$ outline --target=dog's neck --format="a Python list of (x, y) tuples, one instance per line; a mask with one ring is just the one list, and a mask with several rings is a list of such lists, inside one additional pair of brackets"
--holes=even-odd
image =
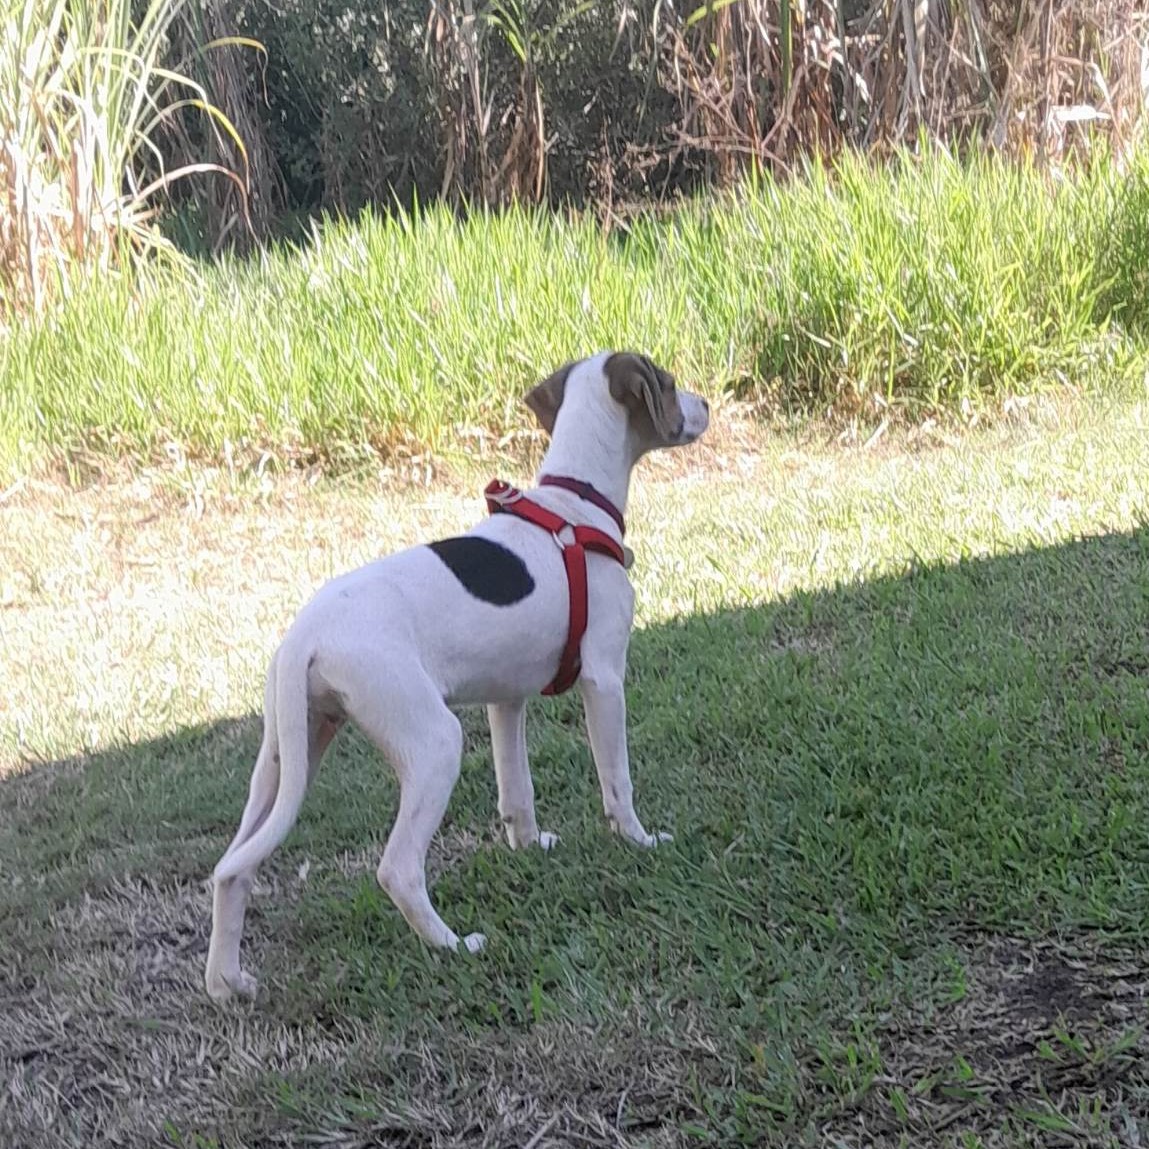
[(617, 404), (612, 411), (605, 404), (614, 402), (607, 397), (583, 394), (571, 403), (572, 395), (564, 402), (558, 413), (550, 445), (543, 458), (537, 478), (546, 474), (567, 476), (588, 483), (613, 504), (621, 514), (625, 514), (633, 460), (627, 420), (618, 418)]

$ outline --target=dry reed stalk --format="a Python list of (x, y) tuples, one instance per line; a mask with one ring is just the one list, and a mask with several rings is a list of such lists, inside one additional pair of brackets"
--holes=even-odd
[(748, 161), (784, 169), (802, 155), (850, 146), (883, 148), (912, 141), (922, 129), (944, 140), (981, 138), (996, 148), (1058, 160), (1073, 152), (1086, 156), (1100, 137), (1121, 150), (1135, 138), (1144, 118), (1149, 82), (1149, 18), (1137, 0), (875, 0), (864, 7), (841, 0), (713, 0), (665, 26), (673, 63), (669, 70), (682, 114), (671, 130), (675, 146), (705, 157), (718, 180), (727, 184)]
[[(215, 130), (209, 119), (206, 134), (184, 118), (174, 119), (170, 126), (175, 142), (174, 153), (184, 161), (207, 151), (221, 165), (231, 170), (245, 168), (246, 194), (229, 181), (203, 184), (196, 189), (195, 201), (203, 213), (203, 222), (216, 253), (228, 242), (239, 250), (248, 250), (254, 242), (267, 237), (286, 200), (283, 178), (265, 131), (262, 109), (267, 107), (266, 53), (261, 44), (238, 34), (234, 0), (201, 0), (186, 7), (175, 30), (176, 45), (188, 61), (180, 67), (194, 75), (235, 128), (243, 149), (228, 133)], [(254, 72), (248, 67), (254, 50), (258, 71)]]
[(491, 203), (493, 176), (488, 143), (492, 109), (482, 74), (480, 30), (473, 0), (462, 0), (461, 8), (452, 0), (430, 0), (425, 48), (436, 81), (444, 156), (440, 195), (449, 198), (468, 189), (477, 190), (482, 203)]

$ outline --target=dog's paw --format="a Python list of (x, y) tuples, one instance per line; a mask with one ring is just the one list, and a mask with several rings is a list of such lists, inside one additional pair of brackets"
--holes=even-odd
[(468, 953), (474, 954), (479, 952), (486, 946), (486, 935), (476, 932), (468, 935), (462, 939), (462, 943)]
[(560, 838), (558, 834), (546, 831), (541, 831), (539, 835), (538, 844), (543, 851), (550, 851), (560, 842)]
[(210, 972), (205, 979), (207, 992), (215, 1002), (224, 1003), (236, 996), (252, 1000), (256, 997), (259, 984), (257, 978), (241, 970), (229, 976)]
[(259, 982), (255, 977), (241, 970), (232, 983), (235, 994), (253, 1001), (258, 992)]
[(652, 849), (663, 843), (673, 841), (673, 836), (665, 832), (648, 833), (637, 819), (625, 821), (618, 818), (609, 818), (612, 830), (633, 843), (643, 848)]

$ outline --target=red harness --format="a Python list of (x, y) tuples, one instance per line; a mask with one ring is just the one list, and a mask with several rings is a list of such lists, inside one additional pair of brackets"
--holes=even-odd
[[(625, 565), (625, 554), (622, 546), (604, 532), (592, 526), (573, 524), (525, 497), (520, 490), (496, 478), (487, 486), (484, 492), (489, 512), (513, 514), (549, 532), (561, 550), (567, 575), (570, 607), (568, 635), (555, 678), (541, 691), (543, 695), (559, 695), (571, 689), (581, 673), (581, 641), (588, 622), (588, 602), (586, 556), (587, 549), (604, 554)], [(624, 532), (622, 516), (614, 506), (588, 484), (563, 477), (544, 476), (539, 485), (558, 486), (572, 491), (605, 510)]]

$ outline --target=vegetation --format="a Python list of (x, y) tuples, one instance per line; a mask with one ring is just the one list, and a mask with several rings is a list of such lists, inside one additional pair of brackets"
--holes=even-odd
[(728, 0), (680, 8), (655, 0), (491, 0), (407, 0), (382, 7), (367, 0), (291, 0), (237, 4), (232, 0), (109, 0), (79, 5), (63, 0), (4, 0), (0, 58), (0, 315), (33, 310), (92, 266), (124, 265), (131, 255), (165, 246), (151, 223), (158, 190), (175, 190), (183, 206), (169, 230), (187, 247), (247, 246), (322, 208), (342, 213), (446, 196), (454, 203), (493, 205), (519, 200), (589, 205), (608, 222), (674, 193), (733, 186), (749, 170), (793, 173), (811, 155), (912, 144), (920, 134), (963, 149), (968, 145), (1049, 161), (1125, 155), (1136, 140), (1144, 104), (1140, 65), (1147, 24), (1137, 0), (1040, 0), (932, 5), (903, 0)]
[(4, 0), (0, 7), (0, 322), (24, 311), (39, 313), (52, 298), (69, 293), (92, 272), (134, 265), (143, 255), (172, 249), (153, 225), (155, 194), (190, 174), (219, 173), (243, 187), (236, 173), (215, 163), (190, 162), (164, 172), (158, 144), (163, 127), (176, 111), (195, 106), (236, 139), (231, 123), (212, 105), (199, 84), (171, 70), (166, 57), (169, 31), (189, 0), (151, 0), (143, 4), (114, 0), (78, 4), (63, 0)]
[[(268, 46), (266, 71), (249, 55), (224, 53), (213, 61), (212, 89), (243, 131), (252, 156), (256, 231), (275, 229), (284, 212), (341, 211), (441, 196), (490, 206), (520, 199), (585, 205), (608, 219), (676, 193), (732, 186), (751, 165), (785, 174), (812, 154), (913, 144), (920, 130), (939, 140), (1059, 163), (1071, 156), (1087, 158), (1097, 143), (1118, 154), (1134, 139), (1144, 106), (1140, 60), (1149, 25), (1140, 0), (960, 0), (944, 4), (902, 0), (565, 0), (321, 0), (212, 0), (205, 4), (213, 35), (242, 31)], [(235, 202), (197, 204), (208, 243), (230, 224)]]
[[(0, 349), (0, 476), (49, 463), (190, 457), (233, 464), (317, 462), (334, 469), (398, 452), (449, 451), (523, 430), (518, 396), (540, 368), (599, 345), (640, 344), (713, 393), (729, 390), (777, 408), (882, 418), (889, 412), (966, 408), (1061, 381), (1119, 387), (1143, 365), (1147, 185), (1145, 152), (1130, 150), (1137, 119), (1128, 66), (1142, 23), (1129, 4), (1021, 6), (1010, 23), (994, 4), (933, 13), (931, 6), (761, 3), (712, 4), (682, 15), (623, 3), (617, 15), (627, 76), (645, 75), (641, 105), (614, 103), (623, 130), (632, 112), (667, 133), (666, 75), (676, 76), (680, 157), (702, 148), (708, 182), (748, 178), (723, 199), (621, 221), (606, 193), (595, 216), (556, 218), (522, 206), (502, 216), (480, 207), (458, 219), (445, 206), (320, 226), (301, 248), (266, 251), (257, 262), (174, 272), (143, 256), (174, 250), (156, 226), (152, 197), (187, 174), (211, 176), (197, 187), (213, 243), (270, 228), (277, 160), (244, 93), (254, 59), (290, 60), (286, 40), (260, 58), (234, 29), (227, 5), (171, 0), (74, 5), (65, 0), (8, 0), (0, 65), (0, 313), (12, 326)], [(599, 5), (466, 4), (434, 3), (423, 73), (446, 83), (430, 101), (407, 103), (420, 152), (443, 160), (439, 188), (486, 203), (544, 198), (572, 100), (587, 97), (603, 28)], [(370, 64), (402, 87), (386, 53), (414, 28), (407, 8), (358, 18), (342, 1), (315, 9), (316, 28), (343, 27), (348, 44), (321, 37), (314, 58)], [(960, 160), (930, 139), (976, 130), (1039, 159), (1000, 163), (976, 149)], [(336, 181), (373, 190), (296, 201), (296, 205), (380, 203), (401, 184), (381, 170)], [(808, 150), (913, 139), (916, 145), (876, 164), (856, 152), (797, 162)], [(518, 103), (490, 129), (501, 71), (486, 67), (504, 48), (513, 62)], [(1075, 138), (1095, 162), (1049, 170)], [(1050, 126), (1072, 98), (1076, 111), (1055, 141)], [(341, 156), (357, 155), (351, 135), (328, 141)], [(996, 93), (978, 112), (968, 100), (974, 89)], [(1105, 99), (1087, 105), (1084, 76)], [(287, 4), (281, 33), (302, 17)], [(995, 79), (1011, 44), (1009, 79)], [(178, 51), (195, 79), (171, 66)]]
[[(725, 0), (682, 8), (659, 1), (99, 0), (0, 0), (0, 857), (0, 1145), (507, 1145), (1122, 1145), (1149, 1139), (1149, 1046), (1145, 1034), (1149, 795), (1149, 472), (1145, 465), (1149, 355), (1149, 155), (1140, 132), (1146, 16), (1137, 0)], [(432, 857), (437, 899), (458, 929), (487, 931), (491, 946), (474, 961), (427, 952), (378, 890), (373, 872), (396, 798), (392, 777), (354, 731), (334, 746), (294, 834), (261, 874), (247, 932), (264, 997), (221, 1013), (200, 989), (210, 910), (205, 878), (234, 828), (259, 736), (258, 699), (268, 657), (300, 600), (334, 571), (474, 520), (493, 454), (509, 479), (537, 452), (521, 393), (564, 358), (621, 344), (645, 349), (723, 405), (708, 440), (673, 460), (648, 460), (632, 508), (639, 618), (629, 661), (630, 734), (640, 812), (675, 842), (647, 855), (607, 836), (573, 699), (535, 706), (530, 735), (541, 816), (563, 839), (552, 857), (503, 847), (480, 716), (467, 714), (466, 768)], [(348, 477), (364, 464), (423, 462), (449, 454), (468, 485), (415, 497)], [(826, 422), (750, 426), (754, 410), (826, 415), (864, 427), (864, 449), (822, 449)], [(927, 414), (1000, 415), (952, 441)], [(319, 207), (333, 212), (290, 245), (259, 242)], [(196, 173), (195, 194), (160, 219), (156, 197)], [(132, 482), (52, 486), (52, 469)], [(219, 255), (215, 262), (185, 262), (167, 236)]]
[(400, 452), (452, 452), (528, 428), (520, 394), (548, 367), (595, 347), (639, 345), (712, 394), (727, 389), (789, 410), (880, 417), (980, 405), (1057, 384), (1118, 389), (1144, 369), (1146, 345), (1142, 222), (1149, 208), (1145, 160), (1123, 175), (1104, 165), (1074, 180), (1051, 180), (1034, 168), (977, 158), (961, 164), (936, 147), (880, 168), (850, 156), (781, 187), (765, 175), (744, 194), (607, 234), (590, 218), (563, 220), (526, 210), (474, 215), (461, 224), (442, 208), (326, 226), (304, 250), (283, 249), (248, 265), (229, 261), (183, 278), (157, 277), (140, 291), (121, 281), (103, 282), (78, 295), (48, 323), (17, 329), (0, 349), (0, 462), (11, 474), (35, 460), (189, 457), (236, 466), (319, 462), (334, 470)]

